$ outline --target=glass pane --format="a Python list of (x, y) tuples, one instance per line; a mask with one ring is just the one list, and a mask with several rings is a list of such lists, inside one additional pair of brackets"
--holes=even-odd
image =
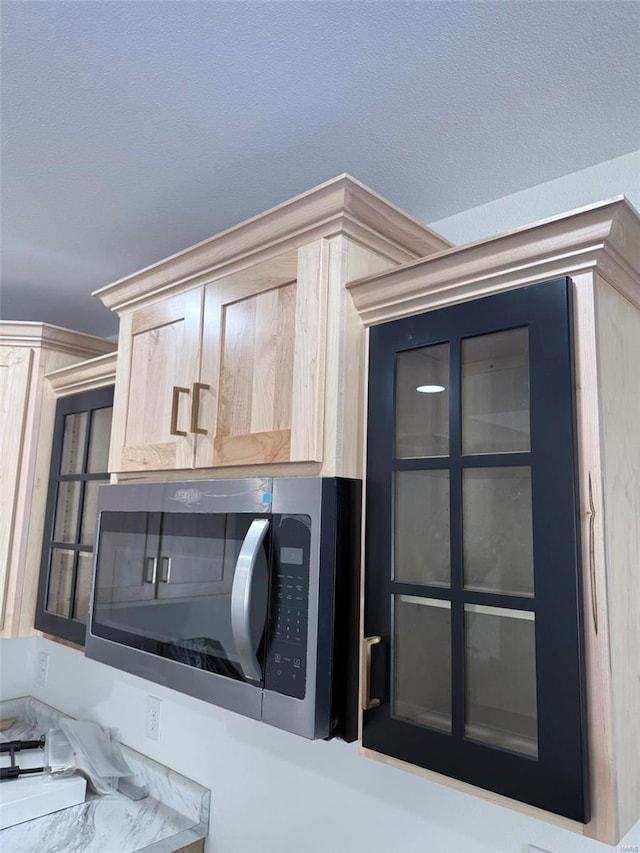
[(396, 400), (395, 453), (397, 458), (445, 456), (449, 454), (449, 344), (440, 344), (398, 353), (396, 360)]
[(465, 733), (468, 738), (498, 747), (537, 757), (537, 711), (534, 613), (466, 604), (465, 609), (466, 651), (466, 678)]
[(58, 483), (58, 489), (55, 518), (54, 540), (60, 542), (76, 542), (81, 483), (80, 481), (67, 481)]
[(95, 541), (97, 514), (98, 486), (108, 484), (109, 480), (90, 480), (86, 482), (85, 490), (80, 542), (86, 545), (93, 545)]
[(463, 470), (463, 527), (465, 588), (469, 589), (529, 596), (534, 595), (532, 514), (531, 495), (531, 471), (529, 467), (467, 469)]
[(74, 551), (52, 549), (51, 563), (47, 601), (47, 610), (62, 616), (68, 617), (70, 608), (73, 573)]
[(439, 729), (447, 732), (451, 732), (451, 661), (450, 602), (404, 595), (399, 595), (395, 597), (394, 644), (393, 651), (393, 714), (416, 723)]
[(81, 473), (83, 469), (86, 430), (87, 422), (87, 411), (67, 415), (64, 420), (64, 428), (60, 474), (70, 474)]
[(79, 553), (78, 562), (78, 574), (76, 586), (75, 602), (73, 618), (83, 622), (87, 622), (92, 575), (93, 555), (88, 553)]
[(429, 471), (411, 471), (395, 472), (394, 574), (394, 579), (401, 582), (450, 586), (449, 471), (434, 470)]
[(108, 457), (112, 417), (112, 407), (105, 407), (105, 408), (94, 410), (92, 415), (87, 466), (87, 472), (92, 473), (100, 473), (108, 471)]
[(462, 343), (462, 438), (464, 454), (530, 451), (529, 394), (528, 347), (528, 332), (527, 327), (465, 339)]

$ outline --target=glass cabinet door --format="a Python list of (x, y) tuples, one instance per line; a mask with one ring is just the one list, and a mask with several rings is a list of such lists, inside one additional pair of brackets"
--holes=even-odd
[(111, 386), (60, 398), (57, 405), (55, 421), (42, 559), (35, 624), (36, 628), (79, 644), (84, 643), (91, 585), (94, 543), (96, 535), (97, 501), (99, 487), (109, 482), (108, 461), (112, 414), (113, 390)]
[(371, 330), (367, 478), (365, 636), (381, 639), (370, 647), (370, 696), (364, 704), (363, 746), (583, 822), (588, 820), (579, 607), (579, 581), (571, 339), (571, 282), (563, 279), (384, 324)]

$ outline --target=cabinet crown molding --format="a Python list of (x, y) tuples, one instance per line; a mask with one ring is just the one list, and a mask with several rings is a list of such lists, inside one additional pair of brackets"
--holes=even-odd
[(170, 257), (92, 293), (110, 309), (118, 311), (177, 286), (186, 287), (200, 282), (204, 276), (217, 277), (253, 264), (320, 238), (344, 234), (396, 263), (400, 263), (449, 248), (452, 244), (349, 175), (343, 174), (331, 180)]
[(624, 195), (489, 238), (445, 250), (426, 258), (406, 263), (386, 271), (351, 281), (347, 286), (363, 322), (369, 326), (503, 290), (516, 288), (562, 275), (573, 275), (596, 270), (631, 302), (640, 309), (640, 216)]
[(0, 321), (0, 344), (11, 346), (22, 346), (34, 348), (45, 348), (49, 350), (85, 356), (89, 353), (93, 353), (97, 356), (113, 352), (118, 348), (116, 343), (96, 336), (40, 322), (6, 321)]
[(46, 374), (46, 378), (57, 397), (114, 384), (115, 380), (117, 357), (117, 352), (112, 352), (51, 371)]

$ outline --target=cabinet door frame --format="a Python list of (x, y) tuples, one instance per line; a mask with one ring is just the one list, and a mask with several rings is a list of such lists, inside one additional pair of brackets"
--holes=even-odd
[[(96, 480), (109, 481), (109, 475), (106, 471), (90, 473), (86, 471), (89, 448), (91, 421), (90, 415), (93, 411), (113, 406), (114, 386), (106, 386), (101, 388), (67, 396), (59, 399), (56, 408), (42, 552), (35, 618), (36, 629), (80, 645), (85, 645), (86, 622), (75, 619), (71, 611), (74, 605), (78, 581), (78, 561), (81, 554), (93, 556), (94, 544), (84, 545), (79, 542), (81, 523), (84, 509), (87, 483)], [(55, 547), (74, 553), (69, 603), (70, 610), (67, 616), (47, 610), (52, 555)], [(80, 482), (80, 490), (75, 539), (73, 543), (56, 543), (54, 537), (55, 514), (58, 490), (60, 482)], [(60, 471), (63, 447), (65, 419), (69, 414), (88, 412), (82, 456), (82, 471), (72, 475), (62, 475)]]
[[(207, 426), (207, 434), (197, 436), (195, 468), (302, 461), (322, 462), (326, 319), (329, 267), (329, 248), (327, 240), (322, 239), (212, 282), (205, 289), (203, 340), (201, 360), (201, 382), (210, 386), (210, 392), (203, 393), (200, 409), (201, 422)], [(274, 292), (289, 285), (294, 287), (294, 304), (291, 308), (293, 329), (275, 329), (268, 340), (251, 342), (250, 364), (246, 365), (245, 380), (253, 385), (254, 403), (261, 368), (259, 346), (264, 346), (267, 375), (270, 369), (276, 395), (279, 375), (288, 386), (287, 400), (273, 405), (275, 428), (234, 434), (229, 430), (227, 412), (230, 405), (223, 397), (229, 391), (223, 375), (226, 310), (244, 301)], [(279, 361), (275, 351), (282, 336), (289, 332), (293, 338), (288, 345), (289, 363)]]
[[(579, 525), (573, 376), (571, 285), (569, 279), (559, 279), (393, 321), (371, 329), (368, 439), (365, 598), (364, 636), (382, 636), (382, 643), (372, 649), (371, 680), (373, 695), (381, 699), (380, 706), (364, 711), (362, 743), (364, 747), (585, 823), (589, 820), (579, 552)], [(535, 633), (539, 754), (537, 759), (478, 743), (464, 737), (464, 603), (533, 610), (537, 621)], [(464, 590), (461, 541), (461, 468), (528, 464), (532, 466), (532, 486), (535, 598)], [(527, 453), (462, 456), (460, 441), (460, 340), (524, 326), (529, 328), (531, 423), (531, 450)], [(447, 734), (393, 717), (390, 700), (391, 680), (392, 595), (405, 593), (450, 600), (452, 619), (452, 734)], [(400, 583), (392, 580), (393, 473), (397, 470), (423, 470), (449, 468), (451, 477), (451, 590)], [(447, 458), (394, 459), (395, 402), (394, 393), (396, 352), (451, 341), (451, 446)]]
[[(191, 469), (194, 464), (196, 436), (191, 430), (194, 384), (199, 380), (202, 327), (202, 310), (203, 288), (199, 287), (161, 300), (149, 306), (140, 308), (122, 317), (120, 331), (110, 470), (116, 472)], [(135, 340), (138, 335), (150, 334), (177, 322), (184, 323), (183, 346), (179, 352), (161, 353), (164, 357), (176, 360), (180, 365), (184, 383), (173, 387), (154, 387), (153, 362), (141, 378), (150, 391), (159, 395), (167, 434), (167, 441), (134, 443), (127, 436), (133, 426), (144, 432), (144, 421), (149, 418), (149, 411), (132, 390)], [(177, 427), (187, 435), (170, 436), (172, 406), (175, 410)]]

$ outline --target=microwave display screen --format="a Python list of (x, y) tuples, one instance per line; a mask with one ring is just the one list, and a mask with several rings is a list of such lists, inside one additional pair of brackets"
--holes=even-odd
[(285, 547), (280, 548), (280, 562), (284, 564), (303, 566), (303, 556), (304, 554), (303, 549), (299, 548)]

